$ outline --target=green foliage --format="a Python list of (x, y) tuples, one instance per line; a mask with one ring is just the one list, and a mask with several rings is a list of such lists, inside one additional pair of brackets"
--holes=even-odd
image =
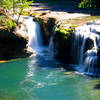
[(81, 4), (80, 2), (79, 4), (79, 8), (91, 8), (96, 7), (96, 2), (95, 4), (96, 0), (82, 0)]
[(19, 0), (19, 4), (20, 2), (21, 4), (17, 6), (22, 10), (22, 9), (30, 7), (29, 5), (31, 5), (29, 4), (33, 2), (29, 1), (31, 2), (27, 2), (27, 0)]
[(1, 0), (0, 3), (0, 7), (7, 9), (10, 9), (12, 6), (12, 0)]
[(30, 14), (28, 12), (24, 11), (22, 11), (21, 15), (25, 16), (29, 16)]
[(13, 13), (13, 15), (17, 13), (21, 14), (19, 15), (23, 14), (23, 10), (26, 8), (31, 7), (29, 6), (31, 2), (32, 3), (31, 1), (23, 0), (3, 0), (1, 1), (0, 2), (0, 7), (5, 9), (8, 10), (8, 11)]
[(1, 16), (0, 17), (0, 27), (1, 27), (6, 30), (6, 29), (10, 29), (16, 27), (16, 23), (14, 21), (7, 17), (3, 15)]
[[(29, 4), (32, 3), (26, 0), (0, 0), (0, 8), (4, 10), (5, 11), (1, 12), (0, 17), (0, 28), (4, 28), (2, 29), (8, 30), (16, 27), (16, 25), (17, 25), (15, 21), (11, 20), (13, 19), (12, 16), (10, 15), (13, 15), (17, 13), (19, 14), (17, 21), (18, 24), (19, 19), (22, 14), (27, 15), (29, 14), (25, 12), (24, 9), (29, 7)], [(12, 19), (10, 19), (11, 17)]]

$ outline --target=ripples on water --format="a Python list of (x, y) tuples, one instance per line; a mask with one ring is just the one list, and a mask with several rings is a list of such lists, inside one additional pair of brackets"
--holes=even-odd
[(95, 88), (100, 82), (98, 79), (93, 79), (85, 76), (77, 75), (73, 72), (65, 72), (65, 71), (62, 67), (62, 65), (51, 59), (47, 59), (46, 56), (45, 56), (38, 55), (31, 58), (8, 62), (6, 63), (0, 64), (0, 100), (100, 100), (100, 88)]

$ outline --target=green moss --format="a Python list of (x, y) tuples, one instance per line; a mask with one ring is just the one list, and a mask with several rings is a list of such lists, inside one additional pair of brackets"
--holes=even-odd
[(57, 28), (56, 27), (55, 32), (62, 35), (64, 39), (67, 39), (73, 32), (77, 26), (78, 25), (72, 24), (70, 25), (66, 28), (65, 29), (62, 24), (62, 28), (60, 25), (59, 27), (61, 28)]
[(61, 34), (67, 34), (67, 31), (64, 29), (60, 30), (59, 30)]
[(6, 16), (2, 15), (0, 17), (0, 27), (1, 27), (6, 30), (9, 29), (16, 27), (16, 23), (12, 20)]

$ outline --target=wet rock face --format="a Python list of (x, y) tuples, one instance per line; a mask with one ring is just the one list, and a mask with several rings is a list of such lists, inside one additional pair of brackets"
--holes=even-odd
[(98, 46), (97, 57), (98, 55), (97, 67), (100, 68), (100, 46)]
[(42, 28), (46, 31), (44, 31), (45, 33), (43, 39), (44, 37), (44, 44), (49, 44), (50, 36), (52, 35), (52, 31), (56, 21), (54, 18), (48, 18), (47, 22), (45, 23), (44, 24), (44, 28)]
[(85, 41), (84, 52), (87, 52), (85, 51), (90, 50), (94, 47), (94, 43), (92, 39), (88, 38), (87, 37), (86, 43)]
[(60, 25), (54, 29), (54, 40), (53, 38), (54, 46), (54, 57), (59, 61), (62, 63), (66, 64), (68, 64), (66, 65), (71, 64), (72, 60), (72, 55), (73, 57), (72, 50), (73, 50), (72, 46), (72, 42), (73, 38), (72, 38), (74, 34), (73, 35), (75, 28), (76, 27), (78, 26), (71, 24), (66, 25), (66, 28), (65, 25), (62, 24)]
[(7, 30), (0, 30), (0, 60), (6, 60), (10, 59), (23, 57), (28, 56), (33, 52), (28, 52), (27, 54), (27, 50), (28, 46), (27, 47), (28, 41), (28, 36), (20, 34), (16, 32), (14, 32), (10, 30), (9, 31)]
[(71, 39), (72, 35), (68, 36), (67, 38), (63, 38), (62, 34), (60, 32), (56, 32), (54, 35), (54, 41), (53, 39), (54, 43), (54, 55), (57, 60), (63, 63), (70, 64), (71, 62), (71, 55), (72, 57), (71, 52)]

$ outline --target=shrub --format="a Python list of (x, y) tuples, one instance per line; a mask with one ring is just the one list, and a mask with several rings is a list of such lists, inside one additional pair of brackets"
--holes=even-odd
[(3, 27), (3, 29), (6, 29), (4, 30), (9, 29), (16, 27), (16, 25), (15, 21), (12, 20), (6, 16), (2, 15), (0, 17), (0, 27)]
[(79, 8), (91, 8), (96, 7), (96, 2), (95, 4), (96, 0), (82, 0), (80, 4), (79, 2)]

